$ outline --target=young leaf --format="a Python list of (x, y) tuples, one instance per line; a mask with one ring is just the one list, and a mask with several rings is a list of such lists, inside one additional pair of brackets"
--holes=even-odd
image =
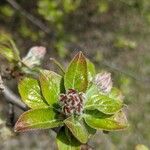
[(96, 109), (106, 114), (113, 114), (118, 111), (122, 108), (122, 102), (108, 97), (109, 96), (103, 95), (102, 95), (98, 94), (100, 95), (95, 95), (88, 100), (84, 108), (89, 110), (93, 110)]
[(19, 83), (18, 88), (19, 92), (24, 103), (28, 105), (31, 108), (40, 108), (49, 106), (44, 102), (44, 101), (41, 95), (40, 87), (38, 81), (36, 79), (30, 78), (25, 78)]
[(76, 138), (82, 143), (87, 143), (88, 140), (92, 133), (93, 135), (95, 132), (95, 130), (87, 126), (83, 121), (84, 120), (80, 120), (79, 122), (78, 118), (73, 117), (72, 115), (71, 117), (67, 118), (64, 122), (69, 129)]
[(114, 87), (113, 87), (110, 93), (109, 92), (109, 97), (113, 99), (116, 99), (117, 101), (117, 99), (121, 101), (123, 100), (123, 96), (120, 90)]
[(116, 130), (120, 130), (126, 128), (128, 126), (127, 121), (125, 114), (121, 111), (112, 116), (113, 115), (107, 115), (95, 110), (96, 111), (90, 111), (86, 114), (84, 116), (85, 122), (91, 127), (95, 129), (105, 130), (107, 131)]
[[(80, 145), (79, 141), (76, 140), (71, 134), (71, 133), (67, 133), (67, 134), (66, 136), (65, 130), (66, 129), (62, 128), (61, 129), (57, 135), (57, 145), (59, 150), (80, 150)], [(69, 134), (69, 136), (67, 135)]]
[(14, 55), (11, 49), (3, 46), (1, 44), (0, 47), (0, 55), (1, 55), (6, 58), (9, 62), (13, 62), (14, 60)]
[(0, 38), (0, 54), (6, 58), (9, 62), (18, 61), (20, 61), (20, 55), (19, 51), (16, 46), (13, 40), (7, 35), (1, 35)]
[(43, 95), (45, 99), (49, 105), (53, 105), (54, 103), (58, 102), (60, 91), (61, 81), (62, 77), (54, 72), (46, 70), (42, 70), (41, 73), (40, 77), (39, 78), (40, 82)]
[[(95, 88), (91, 87), (91, 90), (90, 88), (88, 92), (87, 90), (87, 103), (86, 101), (84, 109), (92, 110), (96, 109), (106, 114), (113, 114), (121, 109), (123, 104), (122, 103), (120, 100), (116, 99), (113, 98), (115, 97), (111, 97), (108, 95), (101, 94), (101, 93), (97, 91), (97, 93)], [(93, 90), (95, 89), (95, 91)], [(92, 94), (93, 92), (93, 96)]]
[(96, 73), (94, 64), (88, 59), (86, 59), (87, 65), (88, 81), (90, 81), (88, 82), (92, 81), (93, 78)]
[(15, 131), (20, 132), (22, 132), (35, 129), (43, 129), (52, 128), (60, 126), (64, 125), (63, 124), (63, 123), (61, 119), (57, 113), (53, 109), (48, 107), (49, 108), (33, 109), (28, 111), (22, 114), (15, 125)]
[(64, 82), (66, 90), (69, 89), (75, 89), (79, 91), (79, 92), (82, 91), (86, 91), (88, 84), (87, 66), (86, 59), (82, 52), (79, 52), (73, 59), (70, 64), (69, 67), (68, 67), (64, 77)]

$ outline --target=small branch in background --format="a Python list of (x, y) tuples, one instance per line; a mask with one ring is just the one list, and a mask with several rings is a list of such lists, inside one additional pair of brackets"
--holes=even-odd
[(38, 19), (29, 13), (25, 10), (14, 0), (6, 0), (12, 7), (18, 11), (29, 20), (35, 25), (39, 28), (44, 32), (47, 34), (50, 34), (50, 28), (44, 24)]
[(4, 88), (3, 92), (2, 92), (7, 101), (8, 102), (15, 105), (21, 109), (25, 111), (26, 110), (28, 110), (28, 107), (22, 102), (21, 102), (20, 98), (13, 93), (7, 86), (4, 86)]

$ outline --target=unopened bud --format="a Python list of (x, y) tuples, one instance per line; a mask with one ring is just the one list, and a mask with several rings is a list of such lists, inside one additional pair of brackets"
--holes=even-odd
[(32, 68), (36, 66), (39, 66), (40, 65), (42, 60), (43, 60), (46, 53), (46, 48), (41, 46), (34, 46), (36, 47), (32, 47), (27, 54), (22, 60), (22, 62), (28, 66), (28, 67)]
[(99, 90), (105, 93), (109, 93), (111, 90), (112, 86), (111, 73), (105, 72), (97, 74), (93, 82), (96, 84)]
[(62, 108), (62, 112), (67, 116), (69, 116), (73, 114), (80, 115), (82, 114), (83, 109), (83, 105), (84, 97), (85, 99), (84, 93), (80, 92), (79, 94), (76, 90), (72, 89), (69, 89), (66, 94), (60, 94), (60, 102), (59, 100), (60, 105)]

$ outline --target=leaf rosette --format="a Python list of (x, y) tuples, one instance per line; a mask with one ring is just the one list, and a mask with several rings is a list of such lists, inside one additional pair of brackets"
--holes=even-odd
[(80, 149), (81, 143), (87, 143), (90, 137), (95, 134), (96, 130), (103, 130), (107, 131), (120, 130), (126, 128), (128, 125), (126, 117), (122, 110), (123, 106), (123, 102), (120, 95), (120, 91), (113, 87), (110, 74), (104, 73), (96, 74), (95, 68), (92, 62), (85, 57), (82, 52), (78, 52), (75, 56), (70, 63), (63, 75), (60, 75), (52, 71), (46, 70), (41, 70), (39, 75), (39, 79), (27, 78), (27, 77), (20, 81), (18, 88), (23, 101), (26, 104), (32, 109), (22, 114), (18, 120), (15, 126), (15, 131), (19, 132), (32, 130), (37, 129), (44, 129), (51, 128), (60, 127), (59, 133), (57, 135), (57, 142), (58, 148), (64, 150), (68, 149), (75, 150)]

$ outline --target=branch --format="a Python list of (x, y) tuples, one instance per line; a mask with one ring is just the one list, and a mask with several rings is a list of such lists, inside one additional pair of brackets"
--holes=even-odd
[(29, 13), (25, 10), (14, 0), (6, 0), (12, 7), (18, 11), (29, 20), (35, 25), (39, 28), (44, 32), (47, 34), (51, 33), (50, 32), (50, 31), (49, 27), (48, 27), (41, 22), (41, 21)]
[(28, 107), (22, 102), (20, 98), (13, 93), (7, 86), (4, 86), (4, 88), (3, 92), (2, 92), (4, 96), (7, 101), (8, 102), (15, 105), (21, 109), (25, 111), (26, 110), (28, 110)]

